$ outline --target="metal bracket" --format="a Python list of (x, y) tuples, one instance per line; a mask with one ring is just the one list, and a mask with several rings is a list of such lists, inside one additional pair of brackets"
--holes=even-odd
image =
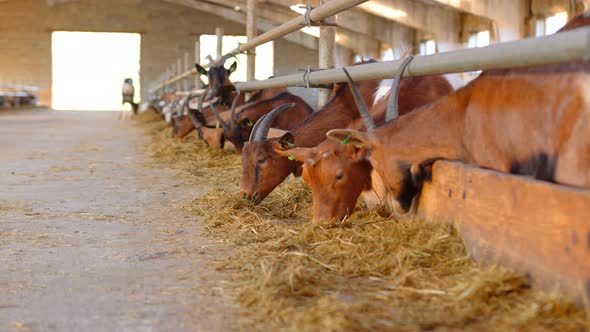
[(323, 69), (319, 69), (317, 70), (311, 69), (311, 65), (308, 65), (306, 69), (298, 69), (298, 71), (302, 71), (303, 73), (303, 77), (304, 85), (301, 87), (304, 87), (308, 89), (311, 88), (320, 88), (331, 89), (333, 88), (333, 84), (325, 85), (327, 84), (311, 84), (309, 81), (309, 77), (312, 72), (321, 70)]
[(312, 5), (308, 3), (306, 6), (299, 6), (299, 8), (306, 9), (306, 11), (304, 14), (304, 18), (305, 24), (301, 25), (304, 26), (308, 27), (317, 26), (332, 26), (336, 27), (338, 25), (335, 23), (324, 20), (316, 21), (312, 21), (310, 16), (312, 10), (316, 7), (310, 6)]

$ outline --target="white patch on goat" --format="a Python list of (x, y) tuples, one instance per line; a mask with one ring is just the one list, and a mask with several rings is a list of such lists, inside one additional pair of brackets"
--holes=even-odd
[(466, 82), (462, 79), (460, 74), (454, 73), (452, 74), (447, 74), (443, 75), (443, 76), (449, 83), (452, 87), (454, 91), (461, 88), (466, 85)]
[(383, 81), (382, 79), (374, 94), (374, 99), (373, 105), (374, 105), (381, 101), (381, 99), (385, 98), (388, 96), (391, 89), (391, 86), (393, 82), (393, 79), (384, 79)]

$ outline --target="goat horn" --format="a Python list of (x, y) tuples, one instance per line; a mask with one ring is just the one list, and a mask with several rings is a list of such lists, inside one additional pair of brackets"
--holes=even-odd
[(251, 142), (252, 142), (259, 127), (263, 120), (268, 114), (269, 113), (265, 114), (256, 122), (252, 128), (248, 141)]
[(229, 126), (227, 124), (222, 118), (215, 108), (213, 103), (212, 103), (208, 106), (212, 108), (211, 109), (216, 118), (223, 128), (225, 132), (229, 132), (230, 130)]
[(210, 64), (210, 66), (213, 66), (214, 60), (211, 55), (207, 55), (206, 60), (208, 60)]
[[(189, 108), (189, 113), (188, 111), (189, 118), (193, 124), (197, 129), (201, 127), (206, 124), (205, 119), (203, 115), (202, 108), (204, 96), (201, 96), (198, 101), (198, 109), (193, 109)], [(198, 114), (199, 116), (196, 115)]]
[(365, 123), (367, 131), (371, 131), (376, 127), (371, 115), (369, 112), (367, 107), (359, 91), (353, 81), (347, 70), (343, 66), (343, 70), (347, 77), (348, 83), (354, 98), (355, 103)]
[(390, 90), (390, 94), (387, 106), (385, 124), (395, 119), (399, 116), (398, 106), (399, 91), (402, 77), (407, 67), (413, 59), (413, 55), (409, 55), (411, 56), (406, 57), (400, 65), (394, 79)]
[(256, 131), (253, 130), (252, 132), (250, 141), (262, 141), (266, 140), (269, 130), (275, 118), (283, 111), (290, 108), (294, 107), (296, 103), (287, 103), (289, 104), (284, 104), (277, 107), (270, 112), (262, 118), (257, 122)]
[(189, 94), (185, 100), (183, 105), (182, 106), (181, 111), (181, 115), (183, 114), (185, 109), (189, 110), (188, 109), (188, 106), (190, 101), (195, 98), (199, 97), (201, 95), (193, 94)]
[(233, 101), (231, 108), (230, 115), (230, 125), (235, 126), (236, 121), (235, 120), (235, 113), (239, 97), (240, 97), (241, 92), (238, 90), (237, 89), (237, 94)]
[(223, 66), (226, 60), (227, 61), (229, 58), (234, 57), (235, 57), (235, 55), (230, 53), (231, 54), (227, 54), (222, 56), (221, 57), (219, 61), (220, 66)]
[[(195, 128), (199, 129), (198, 128), (202, 127), (203, 123), (201, 122), (200, 118), (204, 118), (203, 117), (202, 113), (198, 110), (196, 109), (189, 108), (188, 114), (189, 118), (195, 127)], [(198, 114), (201, 116), (200, 117), (196, 115)]]

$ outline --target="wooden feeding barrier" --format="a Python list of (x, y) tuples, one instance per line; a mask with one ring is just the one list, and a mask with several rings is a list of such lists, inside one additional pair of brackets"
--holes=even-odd
[(576, 303), (589, 305), (590, 295), (590, 190), (574, 188), (484, 169), (457, 162), (439, 161), (433, 165), (432, 181), (425, 183), (420, 198), (419, 215), (426, 220), (453, 223), (457, 225), (469, 253), (475, 260), (489, 264), (502, 264), (528, 276), (534, 285), (549, 291), (557, 290), (572, 297)]
[[(424, 185), (420, 199), (418, 213), (425, 220), (452, 223), (458, 226), (468, 251), (473, 258), (484, 263), (505, 265), (528, 276), (534, 285), (549, 291), (557, 290), (572, 297), (576, 303), (590, 306), (590, 190), (570, 187), (483, 169), (457, 162), (437, 161), (433, 166), (432, 180)], [(548, 36), (424, 56), (417, 56), (406, 69), (404, 76), (434, 75), (481, 70), (501, 69), (590, 59), (590, 28), (581, 28)], [(319, 22), (367, 0), (332, 0), (259, 36), (252, 38), (229, 53), (235, 55), (246, 52), (262, 44), (298, 30), (312, 21)], [(327, 69), (318, 71), (295, 74), (263, 80), (253, 80), (236, 84), (237, 89), (245, 92), (277, 87), (314, 86), (347, 81), (343, 69)], [(379, 62), (346, 67), (354, 80), (385, 79), (394, 77), (402, 60)], [(196, 73), (192, 70), (172, 78), (157, 87), (163, 87)], [(249, 13), (251, 18), (256, 8), (251, 3)]]

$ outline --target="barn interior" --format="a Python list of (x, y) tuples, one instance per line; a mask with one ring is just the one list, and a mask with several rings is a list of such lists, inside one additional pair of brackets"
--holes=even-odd
[[(192, 107), (200, 109), (211, 82), (194, 67), (198, 63), (211, 70), (215, 60), (229, 54), (225, 68), (236, 62), (237, 68), (229, 77), (233, 84), (299, 75), (305, 84), (292, 84), (287, 88), (317, 112), (333, 97), (325, 84), (309, 84), (309, 73), (348, 66), (370, 59), (383, 63), (414, 55), (414, 62), (444, 54), (532, 40), (537, 52), (550, 51), (552, 38), (572, 18), (589, 13), (590, 0), (249, 0), (0, 0), (0, 201), (0, 331), (227, 331), (234, 330), (357, 331), (487, 330), (590, 331), (590, 212), (590, 190), (509, 177), (466, 166), (441, 165), (435, 168), (446, 175), (433, 179), (421, 201), (420, 218), (403, 222), (358, 203), (353, 214), (334, 225), (312, 223), (312, 195), (300, 177), (291, 176), (258, 206), (244, 200), (239, 193), (243, 161), (229, 141), (220, 149), (204, 143), (196, 130), (181, 139), (167, 121)], [(589, 61), (590, 36), (587, 41), (562, 39), (582, 46), (553, 52), (551, 61)], [(474, 70), (443, 72), (455, 89), (476, 80), (483, 69), (473, 64)], [(239, 48), (296, 20), (313, 20), (245, 51)], [(332, 3), (343, 2), (342, 9), (317, 23), (308, 15)], [(131, 78), (133, 93), (121, 100), (121, 86)], [(169, 95), (178, 111), (165, 115)], [(225, 130), (223, 120), (215, 120), (210, 129)], [(520, 53), (515, 45), (510, 53), (515, 64)], [(247, 84), (241, 85), (249, 98), (254, 94)], [(198, 94), (199, 102), (189, 102), (187, 95)], [(465, 59), (466, 67), (481, 59)], [(475, 200), (464, 204), (466, 193)], [(469, 222), (485, 226), (471, 228)]]

